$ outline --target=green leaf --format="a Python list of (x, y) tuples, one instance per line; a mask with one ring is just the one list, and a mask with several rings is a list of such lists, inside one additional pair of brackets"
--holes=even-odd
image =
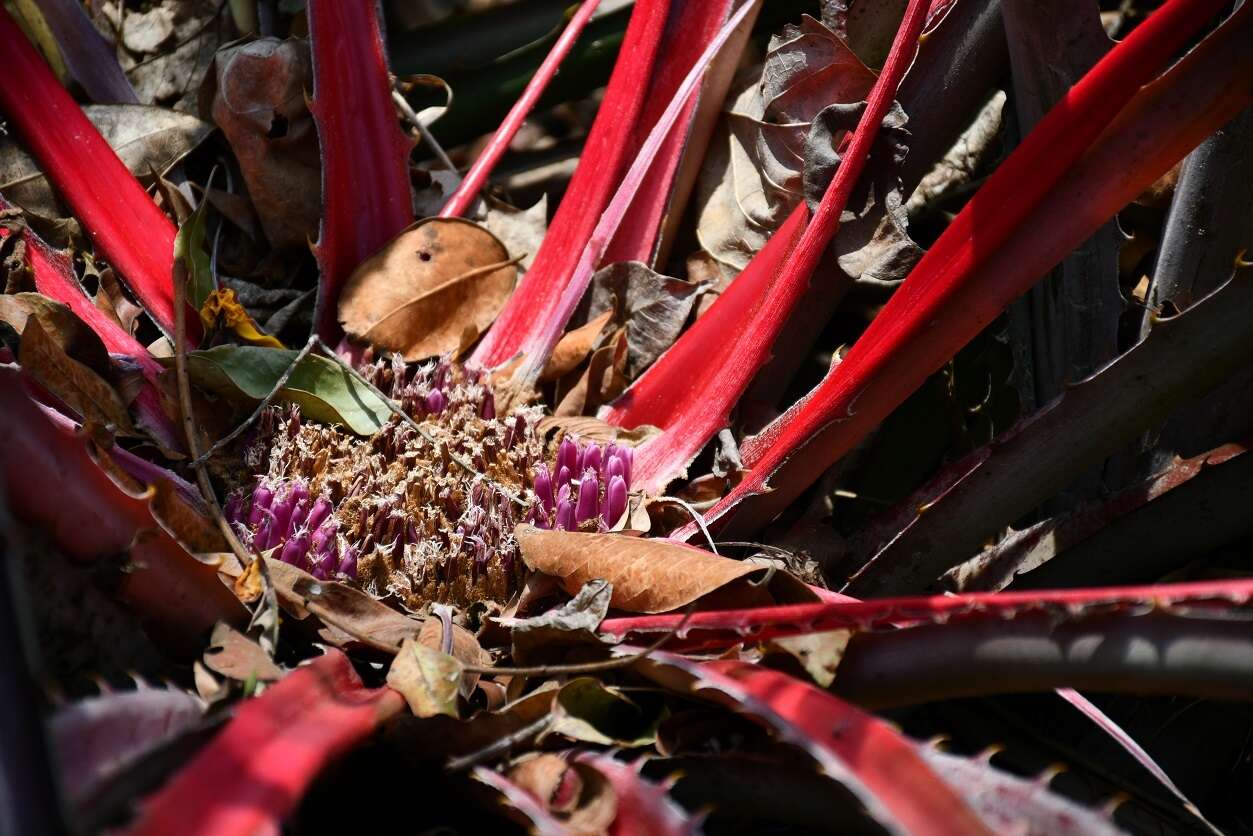
[(212, 272), (209, 257), (204, 249), (206, 210), (209, 202), (207, 198), (202, 200), (196, 209), (179, 228), (174, 245), (174, 258), (184, 264), (187, 275), (187, 290), (189, 303), (198, 311), (205, 301), (216, 288), (216, 282)]
[(662, 717), (662, 710), (648, 711), (639, 703), (630, 699), (616, 689), (605, 686), (592, 677), (581, 677), (572, 680), (561, 687), (554, 702), (551, 731), (562, 734), (575, 740), (606, 745), (615, 745), (631, 747), (651, 744), (655, 739), (656, 728)]
[[(388, 404), (372, 392), (360, 379), (332, 360), (316, 355), (308, 355), (300, 363), (286, 385), (278, 393), (279, 400), (299, 404), (304, 416), (319, 422), (344, 425), (357, 435), (371, 435), (385, 425), (392, 413)], [(256, 403), (266, 398), (298, 354), (296, 350), (283, 350), (256, 346), (225, 345), (187, 353), (189, 377), (197, 386), (231, 400), (244, 400)]]

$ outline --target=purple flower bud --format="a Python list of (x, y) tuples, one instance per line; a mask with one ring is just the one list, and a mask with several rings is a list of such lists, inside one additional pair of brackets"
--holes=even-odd
[(557, 463), (558, 469), (565, 468), (568, 473), (572, 474), (577, 471), (578, 458), (579, 454), (578, 447), (569, 437), (565, 437), (559, 446), (557, 458)]
[(228, 500), (223, 510), (224, 518), (233, 526), (241, 520), (242, 516), (242, 507), (243, 503), (241, 494), (233, 494)]
[(556, 505), (560, 506), (564, 502), (568, 502), (572, 501), (572, 487), (568, 481), (559, 488), (556, 499)]
[(428, 412), (434, 414), (438, 414), (443, 412), (447, 405), (447, 399), (441, 389), (434, 389), (425, 397), (425, 405)]
[(310, 537), (307, 531), (302, 530), (286, 542), (280, 554), (280, 558), (283, 562), (298, 566), (302, 565), (304, 558), (308, 551), (310, 543)]
[(314, 503), (307, 517), (307, 525), (312, 529), (318, 529), (329, 516), (332, 510), (332, 505), (329, 499), (324, 496), (320, 496)]
[(486, 420), (491, 420), (496, 417), (496, 413), (494, 400), (494, 396), (490, 391), (486, 391), (483, 400), (480, 411), (480, 417)]
[(623, 477), (628, 486), (631, 484), (633, 464), (634, 452), (633, 448), (625, 446), (621, 446), (619, 450), (618, 458), (622, 463), (624, 470)]
[(575, 529), (575, 512), (573, 503), (568, 499), (558, 501), (555, 527), (559, 529), (570, 531)]
[(525, 519), (531, 524), (542, 529), (549, 529), (549, 515), (551, 512), (543, 507), (537, 500), (529, 506)]
[(275, 528), (273, 516), (269, 511), (265, 511), (260, 523), (254, 530), (251, 546), (258, 551), (265, 551), (276, 545), (279, 539), (275, 535)]
[(247, 522), (249, 528), (256, 530), (260, 526), (272, 504), (274, 494), (272, 490), (263, 484), (259, 484), (253, 492), (251, 505)]
[(582, 471), (591, 470), (599, 474), (602, 461), (602, 452), (599, 445), (593, 444), (582, 450), (580, 470)]
[(578, 498), (575, 509), (575, 522), (579, 523), (591, 519), (598, 514), (598, 497), (599, 487), (595, 470), (587, 469), (583, 473), (579, 488)]
[(313, 532), (311, 542), (314, 560), (320, 560), (329, 554), (333, 556), (336, 549), (336, 542), (337, 524), (332, 520), (327, 522)]
[(618, 474), (610, 477), (606, 492), (606, 497), (603, 512), (603, 520), (607, 528), (612, 528), (626, 511), (628, 494), (625, 479)]
[(298, 498), (293, 491), (289, 490), (286, 494), (276, 501), (272, 506), (273, 520), (273, 537), (279, 540), (285, 539), (290, 536), (292, 531), (291, 522), (296, 503)]
[(356, 579), (357, 575), (357, 550), (351, 546), (347, 546), (339, 562), (337, 569), (338, 573), (346, 576), (351, 579)]
[(550, 511), (554, 508), (554, 499), (550, 474), (546, 466), (541, 465), (534, 476), (534, 490), (541, 504), (545, 510)]
[(606, 480), (611, 480), (614, 476), (621, 477), (625, 480), (625, 467), (621, 458), (616, 453), (606, 460), (603, 470)]

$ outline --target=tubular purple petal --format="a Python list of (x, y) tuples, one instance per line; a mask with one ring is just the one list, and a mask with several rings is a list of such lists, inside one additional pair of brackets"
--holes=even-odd
[(581, 471), (592, 470), (599, 476), (602, 462), (602, 451), (599, 445), (591, 444), (582, 450), (582, 456)]
[(434, 414), (438, 414), (443, 412), (447, 405), (447, 399), (443, 392), (439, 389), (434, 389), (425, 397), (425, 405), (428, 412)]
[(603, 517), (606, 527), (612, 528), (626, 511), (628, 495), (627, 485), (624, 478), (618, 474), (610, 477), (606, 492), (606, 496)]
[(558, 450), (557, 461), (557, 465), (559, 469), (563, 467), (567, 469), (571, 474), (577, 471), (577, 467), (579, 452), (577, 444), (567, 437), (562, 440)]
[(273, 502), (273, 491), (267, 486), (259, 483), (254, 490), (247, 522), (248, 527), (254, 530), (262, 523)]
[(300, 531), (285, 544), (280, 554), (280, 560), (295, 566), (301, 566), (308, 551), (310, 542), (310, 537), (308, 531)]
[(307, 524), (311, 529), (318, 529), (329, 516), (332, 510), (332, 505), (329, 499), (324, 496), (320, 496), (314, 503), (308, 515)]
[(534, 476), (534, 491), (541, 504), (547, 512), (554, 509), (554, 500), (551, 477), (549, 473), (548, 468), (544, 465), (540, 465)]
[(583, 476), (580, 482), (578, 498), (575, 509), (575, 517), (576, 523), (581, 523), (598, 515), (598, 502), (599, 486), (596, 472), (589, 468), (583, 472)]

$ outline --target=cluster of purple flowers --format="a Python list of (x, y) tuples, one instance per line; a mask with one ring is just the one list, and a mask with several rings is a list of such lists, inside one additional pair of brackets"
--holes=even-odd
[(451, 406), (456, 409), (465, 404), (471, 404), (481, 419), (490, 420), (496, 416), (494, 397), (490, 387), (484, 385), (481, 371), (461, 366), (446, 358), (416, 366), (411, 371), (400, 355), (394, 354), (388, 359), (379, 359), (360, 368), (363, 376), (401, 405), (407, 414), (420, 421), (429, 416), (442, 414)]
[(277, 550), (274, 554), (278, 559), (308, 571), (320, 580), (328, 580), (336, 576), (357, 577), (357, 552), (352, 546), (339, 547), (339, 523), (333, 512), (332, 502), (325, 496), (311, 497), (308, 487), (303, 480), (284, 480), (277, 483), (262, 479), (257, 482), (250, 495), (236, 494), (228, 501), (225, 512), (228, 521), (258, 551)]
[(530, 511), (529, 518), (537, 527), (570, 530), (587, 530), (593, 522), (598, 531), (610, 530), (626, 511), (633, 459), (632, 448), (611, 443), (603, 446), (594, 443), (579, 444), (566, 437), (560, 444), (553, 472), (542, 464), (532, 475), (537, 502)]

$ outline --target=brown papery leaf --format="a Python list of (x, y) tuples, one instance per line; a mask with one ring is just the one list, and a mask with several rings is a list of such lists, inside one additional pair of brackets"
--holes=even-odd
[(54, 340), (68, 356), (101, 375), (107, 374), (109, 370), (108, 351), (98, 336), (64, 304), (38, 293), (22, 292), (21, 293), (0, 295), (0, 321), (7, 322), (19, 335), (23, 332), (29, 319), (33, 317), (39, 322), (46, 336)]
[(283, 672), (256, 642), (245, 636), (227, 624), (219, 622), (215, 627), (204, 656), (205, 666), (221, 675), (243, 682), (254, 679), (265, 682), (276, 681), (282, 677)]
[(86, 365), (72, 358), (58, 341), (46, 331), (38, 318), (32, 316), (27, 321), (20, 341), (20, 359), (23, 370), (77, 413), (87, 422), (110, 427), (121, 433), (134, 433), (134, 427), (120, 395), (107, 381)]
[(625, 376), (628, 349), (626, 329), (620, 329), (603, 345), (594, 351), (587, 367), (574, 385), (563, 395), (554, 411), (555, 416), (571, 416), (594, 412), (598, 407), (614, 398), (625, 390), (628, 382)]
[[(472, 632), (456, 624), (451, 625), (451, 641), (444, 636), (443, 621), (438, 617), (432, 616), (425, 619), (416, 640), (420, 644), (433, 650), (447, 653), (463, 664), (474, 666), (481, 666), (489, 664), (491, 660), (489, 654), (483, 650), (478, 640)], [(462, 676), (461, 695), (468, 697), (479, 679), (479, 674), (467, 673)]]
[(540, 377), (541, 382), (551, 381), (564, 376), (575, 369), (591, 352), (596, 346), (602, 332), (613, 316), (613, 312), (610, 308), (585, 324), (565, 334), (555, 347)]
[(354, 339), (401, 354), (411, 361), (461, 350), (493, 321), (514, 288), (517, 270), (503, 244), (494, 235), (474, 223), (457, 218), (429, 218), (412, 225), (378, 253), (365, 261), (348, 280), (339, 302), (338, 318), (346, 333)]
[(525, 524), (515, 530), (524, 561), (530, 569), (559, 578), (567, 592), (573, 596), (586, 582), (602, 578), (612, 584), (611, 607), (641, 613), (661, 613), (681, 608), (699, 599), (710, 607), (727, 608), (746, 606), (745, 601), (772, 601), (770, 592), (747, 582), (749, 576), (765, 574), (762, 567), (722, 557), (680, 543), (658, 539), (634, 538), (610, 534), (593, 534), (543, 530)]

